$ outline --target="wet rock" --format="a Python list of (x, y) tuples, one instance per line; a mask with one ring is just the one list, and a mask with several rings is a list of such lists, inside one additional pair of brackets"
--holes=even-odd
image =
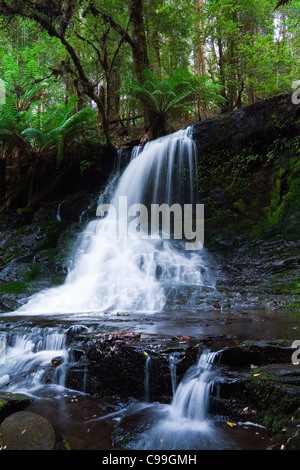
[[(195, 123), (193, 127), (194, 138), (198, 144), (201, 152), (215, 151), (226, 148), (234, 149), (238, 152), (244, 147), (249, 147), (253, 151), (261, 152), (263, 148), (267, 149), (270, 144), (278, 137), (278, 122), (281, 122), (288, 136), (297, 134), (299, 129), (299, 121), (300, 107), (293, 104), (291, 98), (291, 94), (284, 94), (260, 101), (236, 111), (230, 112)], [(278, 120), (275, 123), (274, 116), (275, 114)]]
[(51, 361), (51, 363), (46, 369), (46, 370), (43, 375), (42, 380), (41, 378), (42, 383), (53, 383), (53, 378), (57, 368), (62, 365), (63, 361), (63, 358), (60, 356), (56, 356), (58, 357), (54, 357)]
[(45, 418), (37, 414), (26, 411), (21, 411), (8, 416), (1, 425), (1, 436), (3, 449), (8, 450), (62, 450), (65, 448), (62, 440), (57, 434), (50, 422)]
[(271, 344), (267, 342), (259, 341), (245, 341), (240, 344), (226, 348), (220, 352), (220, 364), (224, 364), (233, 367), (248, 367), (252, 364), (257, 365), (277, 363), (287, 363), (291, 361), (291, 357), (294, 350), (290, 347), (285, 347), (278, 344)]
[(170, 377), (170, 355), (178, 354), (177, 374), (180, 381), (188, 368), (197, 362), (199, 351), (199, 345), (190, 345), (188, 341), (182, 342), (180, 337), (172, 338), (141, 338), (141, 334), (122, 331), (102, 334), (88, 335), (82, 340), (81, 347), (76, 339), (70, 346), (70, 354), (74, 361), (68, 368), (66, 376), (66, 386), (92, 394), (102, 396), (116, 395), (143, 399), (145, 391), (145, 381), (146, 367), (148, 368), (151, 398), (155, 400), (162, 400), (169, 399), (172, 394), (172, 385)]

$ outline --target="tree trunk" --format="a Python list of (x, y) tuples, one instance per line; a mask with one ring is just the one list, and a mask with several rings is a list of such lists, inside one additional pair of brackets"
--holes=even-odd
[[(129, 13), (131, 18), (132, 30), (132, 48), (135, 73), (137, 80), (141, 83), (143, 83), (143, 72), (145, 69), (149, 69), (149, 59), (148, 55), (143, 13), (143, 0), (128, 0)], [(143, 108), (145, 132), (148, 132), (153, 122), (153, 112), (148, 107), (144, 105)]]
[(221, 106), (221, 112), (226, 112), (229, 110), (228, 103), (228, 99), (226, 89), (225, 65), (222, 40), (220, 34), (220, 32), (218, 32), (218, 37), (217, 44), (218, 42), (219, 59), (219, 63), (220, 81), (223, 87), (221, 93), (221, 94), (226, 100), (226, 102), (222, 103)]
[(2, 158), (0, 158), (0, 198), (5, 196), (6, 192), (6, 160)]
[[(206, 65), (204, 49), (204, 43), (202, 22), (203, 0), (196, 0), (195, 5), (195, 11), (196, 19), (195, 28), (194, 51), (194, 71), (195, 75), (202, 76), (206, 76)], [(198, 100), (195, 104), (195, 111), (197, 115), (199, 120), (201, 120), (201, 112), (203, 109), (204, 116), (206, 116), (207, 107), (205, 103), (202, 103)]]
[(114, 120), (119, 116), (120, 112), (120, 96), (119, 91), (121, 87), (121, 78), (120, 74), (116, 71), (115, 70), (111, 77), (110, 82), (109, 92), (110, 96), (109, 97), (110, 109), (106, 111), (108, 111), (108, 115), (109, 121)]
[(142, 74), (144, 69), (149, 69), (149, 60), (148, 56), (143, 14), (143, 0), (128, 0), (128, 4), (129, 12), (131, 18), (132, 30), (132, 37), (133, 45), (132, 47), (134, 64), (136, 77), (138, 81), (143, 82)]

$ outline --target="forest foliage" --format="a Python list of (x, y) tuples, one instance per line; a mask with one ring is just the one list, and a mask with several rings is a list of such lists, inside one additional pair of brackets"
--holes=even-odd
[[(274, 95), (291, 91), (292, 81), (299, 79), (299, 35), (300, 1), (285, 4), (276, 9), (274, 0), (194, 0), (190, 2), (183, 0), (66, 0), (62, 2), (39, 0), (16, 2), (9, 0), (0, 2), (1, 35), (0, 52), (0, 75), (5, 83), (8, 94), (6, 104), (16, 113), (27, 111), (26, 119), (38, 121), (41, 129), (48, 114), (63, 102), (67, 103), (73, 95), (79, 96), (74, 112), (88, 106), (98, 111), (98, 136), (109, 144), (113, 142), (111, 123), (118, 120), (144, 115), (146, 131), (150, 129), (154, 114), (167, 114), (171, 118), (179, 107), (188, 121), (198, 120), (219, 112), (236, 109)], [(190, 88), (186, 96), (195, 98), (188, 101), (182, 97), (182, 87), (172, 88), (181, 70), (180, 82)], [(165, 100), (165, 105), (158, 105), (158, 98)], [(154, 135), (164, 131), (156, 128)]]

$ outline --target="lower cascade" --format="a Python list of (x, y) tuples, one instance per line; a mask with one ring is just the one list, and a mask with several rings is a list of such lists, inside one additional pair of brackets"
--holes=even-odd
[(201, 355), (197, 364), (189, 369), (182, 381), (178, 386), (173, 397), (172, 403), (164, 408), (164, 417), (148, 431), (145, 434), (139, 442), (137, 448), (142, 448), (148, 450), (183, 450), (207, 448), (213, 448), (217, 441), (216, 432), (208, 418), (208, 409), (210, 392), (213, 385), (215, 376), (214, 361), (217, 353), (213, 353), (209, 351), (204, 351)]
[(65, 383), (65, 369), (68, 359), (68, 353), (66, 344), (67, 332), (58, 328), (42, 328), (29, 326), (12, 332), (5, 335), (2, 333), (0, 337), (0, 344), (3, 350), (3, 355), (0, 354), (0, 386), (1, 390), (7, 390), (11, 392), (23, 392), (27, 394), (31, 394), (47, 384), (54, 384), (64, 387)]
[[(94, 313), (127, 311), (134, 312), (158, 312), (167, 308), (171, 309), (179, 300), (189, 308), (193, 307), (193, 289), (203, 288), (209, 291), (214, 289), (214, 280), (210, 271), (203, 247), (200, 243), (199, 249), (189, 250), (182, 238), (166, 237), (160, 226), (151, 227), (151, 233), (142, 233), (141, 224), (134, 230), (124, 236), (123, 214), (119, 205), (125, 201), (127, 208), (134, 209), (136, 204), (142, 205), (145, 210), (165, 204), (171, 207), (185, 204), (194, 210), (197, 199), (196, 154), (195, 143), (191, 137), (191, 129), (188, 128), (146, 144), (143, 150), (133, 152), (134, 157), (119, 177), (112, 178), (104, 193), (110, 195), (107, 214), (88, 223), (80, 238), (77, 250), (70, 263), (70, 268), (65, 283), (61, 286), (44, 290), (33, 296), (17, 312), (23, 314), (48, 314), (90, 312)], [(102, 194), (99, 199), (99, 205), (103, 199)]]

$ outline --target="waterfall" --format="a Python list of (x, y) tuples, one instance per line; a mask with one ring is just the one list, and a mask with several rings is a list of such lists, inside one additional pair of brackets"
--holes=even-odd
[(213, 353), (209, 351), (204, 351), (200, 357), (198, 363), (190, 368), (176, 390), (171, 404), (165, 408), (165, 417), (144, 434), (141, 440), (139, 440), (137, 448), (156, 450), (164, 449), (165, 450), (211, 449), (218, 446), (215, 431), (208, 419), (208, 409), (210, 393), (214, 380), (215, 374), (214, 361), (217, 353)]
[(65, 282), (62, 286), (47, 289), (33, 296), (17, 312), (23, 314), (49, 314), (86, 312), (94, 314), (106, 312), (159, 312), (174, 304), (192, 288), (207, 287), (213, 289), (214, 285), (203, 248), (189, 252), (183, 239), (164, 238), (164, 232), (159, 225), (151, 236), (141, 230), (131, 231), (129, 237), (122, 236), (124, 226), (120, 208), (120, 202), (125, 200), (129, 208), (134, 208), (135, 203), (147, 208), (164, 204), (176, 206), (186, 204), (193, 208), (197, 201), (196, 152), (195, 143), (191, 137), (191, 129), (187, 128), (165, 137), (147, 143), (143, 150), (135, 149), (131, 160), (121, 175), (117, 172), (111, 179), (99, 199), (99, 207), (108, 201), (110, 207), (105, 215), (88, 223), (81, 236), (78, 248), (71, 261), (68, 275)]
[(214, 373), (213, 368), (213, 364), (216, 353), (204, 352), (200, 357), (197, 365), (189, 369), (183, 380), (178, 387), (174, 396), (171, 407), (171, 413), (174, 415), (175, 419), (192, 421), (197, 423), (205, 421), (207, 414), (208, 405), (210, 392), (213, 382)]
[(151, 396), (150, 389), (151, 384), (150, 381), (150, 371), (151, 357), (149, 354), (146, 358), (145, 369), (145, 373), (144, 388), (145, 390), (144, 394), (145, 396), (144, 401), (146, 402), (150, 402), (150, 394)]

